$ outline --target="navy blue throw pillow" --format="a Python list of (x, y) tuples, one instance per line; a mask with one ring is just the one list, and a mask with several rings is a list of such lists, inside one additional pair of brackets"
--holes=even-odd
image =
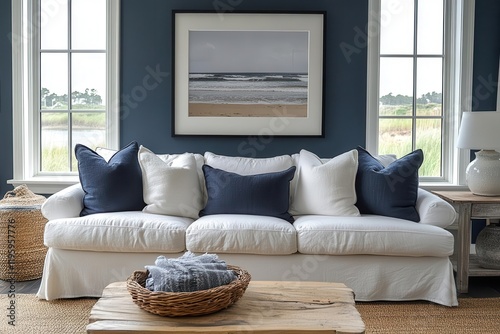
[(294, 219), (288, 212), (289, 206), (290, 182), (293, 179), (296, 167), (293, 166), (284, 171), (243, 176), (235, 173), (229, 172), (214, 168), (208, 165), (202, 167), (204, 174), (208, 196), (208, 200), (205, 208), (200, 211), (199, 216), (218, 214), (243, 214), (271, 216), (283, 219), (293, 223)]
[(404, 219), (416, 222), (420, 221), (419, 215), (415, 207), (417, 199), (419, 182), (418, 170), (423, 162), (424, 157), (422, 150), (418, 149), (395, 161), (385, 167), (365, 149), (358, 147), (358, 170), (355, 184), (357, 199), (356, 205), (362, 214), (374, 214)]
[(143, 197), (142, 172), (138, 160), (138, 154), (139, 146), (136, 142), (132, 142), (121, 150), (114, 154), (108, 162), (96, 152), (80, 143), (75, 146), (75, 154), (78, 161), (78, 165), (80, 182), (85, 193), (83, 200), (84, 207), (80, 214), (82, 216), (97, 213), (123, 211), (139, 211), (143, 209), (145, 205)]

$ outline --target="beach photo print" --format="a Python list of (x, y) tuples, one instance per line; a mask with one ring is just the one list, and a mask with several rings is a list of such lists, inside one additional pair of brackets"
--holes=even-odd
[(225, 13), (222, 20), (218, 13), (193, 13), (179, 12), (174, 14), (174, 92), (173, 135), (258, 135), (263, 131), (272, 131), (275, 136), (321, 136), (323, 132), (323, 37), (324, 13)]

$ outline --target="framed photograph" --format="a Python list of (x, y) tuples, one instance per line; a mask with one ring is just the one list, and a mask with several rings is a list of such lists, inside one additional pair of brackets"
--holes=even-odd
[(230, 13), (173, 11), (173, 18), (173, 128), (173, 135), (211, 135), (234, 136), (262, 135), (267, 136), (323, 136), (323, 122), (324, 114), (323, 97), (324, 29), (326, 17), (324, 12), (279, 13), (273, 12), (236, 12)]

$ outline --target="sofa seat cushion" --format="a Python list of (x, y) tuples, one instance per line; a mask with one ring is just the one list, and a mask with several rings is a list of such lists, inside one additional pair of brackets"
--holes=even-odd
[(189, 218), (152, 214), (136, 211), (125, 212), (103, 213), (90, 215), (83, 217), (57, 219), (49, 221), (45, 228), (44, 241), (46, 246), (62, 249), (119, 252), (154, 252), (177, 253), (185, 250), (185, 231), (193, 220)]
[(396, 218), (374, 215), (363, 215), (359, 217), (349, 217), (329, 216), (310, 215), (297, 217), (293, 225), (297, 229), (298, 251), (304, 254), (351, 255), (359, 254), (374, 255), (407, 256), (419, 257), (424, 256), (434, 256), (438, 257), (449, 256), (453, 253), (454, 239), (451, 233), (437, 226), (426, 225)]
[(186, 231), (186, 249), (193, 252), (231, 253), (250, 254), (281, 255), (291, 254), (297, 252), (297, 247), (296, 232), (293, 226), (287, 221), (283, 219), (267, 216), (250, 215), (228, 214), (219, 214), (215, 215), (203, 216), (190, 225)]

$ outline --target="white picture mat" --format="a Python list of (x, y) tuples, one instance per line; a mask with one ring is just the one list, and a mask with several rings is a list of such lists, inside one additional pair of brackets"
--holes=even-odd
[[(227, 13), (223, 14), (211, 13), (175, 13), (175, 68), (174, 89), (175, 93), (174, 118), (175, 135), (252, 135), (279, 136), (286, 135), (309, 136), (318, 136), (323, 135), (323, 53), (324, 41), (323, 34), (324, 18), (323, 14), (307, 14)], [(307, 31), (309, 35), (309, 63), (308, 70), (309, 80), (307, 117), (283, 117), (278, 115), (274, 117), (189, 117), (188, 113), (189, 95), (189, 31), (206, 31), (208, 30), (219, 31)]]

